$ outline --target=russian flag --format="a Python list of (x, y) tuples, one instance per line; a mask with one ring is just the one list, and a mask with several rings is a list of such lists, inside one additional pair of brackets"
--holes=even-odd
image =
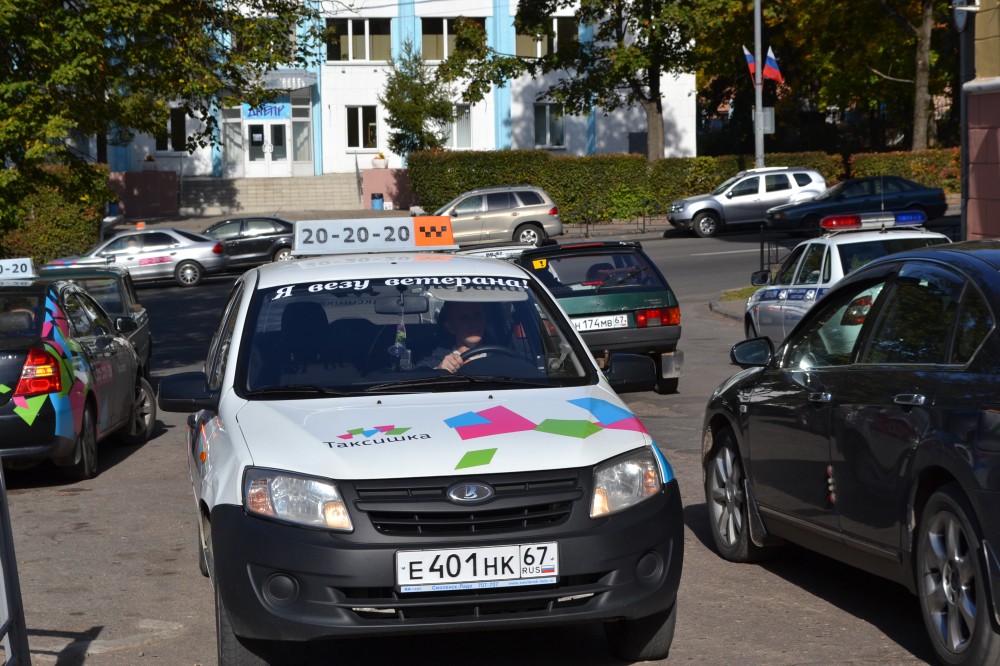
[(752, 79), (755, 75), (755, 60), (753, 54), (743, 45), (743, 50)]
[(763, 78), (775, 80), (779, 84), (783, 84), (783, 78), (778, 66), (775, 56), (771, 47), (769, 46), (764, 68), (762, 74)]

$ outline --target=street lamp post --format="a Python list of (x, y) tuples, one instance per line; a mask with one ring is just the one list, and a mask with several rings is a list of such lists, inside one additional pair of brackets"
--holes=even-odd
[(761, 58), (761, 0), (754, 0), (754, 38), (755, 42), (754, 49), (754, 85), (755, 99), (754, 118), (755, 156), (755, 167), (760, 168), (765, 167), (764, 154), (764, 127), (762, 83), (763, 62)]

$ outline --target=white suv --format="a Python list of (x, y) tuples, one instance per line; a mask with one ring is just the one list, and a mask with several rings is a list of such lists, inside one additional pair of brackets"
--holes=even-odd
[(724, 182), (709, 194), (690, 197), (672, 202), (668, 214), (668, 220), (676, 229), (691, 230), (700, 237), (711, 237), (726, 227), (753, 224), (763, 224), (768, 209), (782, 204), (796, 203), (813, 199), (826, 189), (825, 178), (814, 169), (787, 167), (769, 167), (742, 171)]
[(745, 333), (747, 338), (768, 337), (779, 344), (817, 300), (846, 274), (879, 257), (897, 252), (950, 242), (947, 236), (927, 230), (920, 226), (925, 219), (921, 212), (841, 215), (824, 218), (820, 225), (830, 233), (800, 243), (790, 252), (773, 278), (767, 269), (752, 273), (751, 284), (766, 285), (748, 298), (745, 314)]

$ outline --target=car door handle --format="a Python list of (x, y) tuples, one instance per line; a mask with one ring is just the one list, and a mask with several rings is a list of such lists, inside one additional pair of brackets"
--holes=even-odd
[(925, 396), (920, 394), (899, 394), (893, 397), (893, 402), (899, 405), (922, 406), (926, 404), (927, 400)]
[(808, 401), (815, 403), (828, 403), (832, 401), (832, 395), (827, 392), (813, 392), (808, 395)]
[(512, 212), (511, 215), (513, 216), (517, 216), (520, 214), (516, 212)]

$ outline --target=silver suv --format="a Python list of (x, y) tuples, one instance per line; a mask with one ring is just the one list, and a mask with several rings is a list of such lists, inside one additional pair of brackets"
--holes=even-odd
[(512, 241), (536, 245), (546, 238), (562, 235), (563, 230), (558, 207), (542, 188), (530, 186), (502, 186), (475, 189), (460, 195), (436, 211), (434, 215), (451, 216), (454, 240), (460, 245), (479, 242)]
[(669, 208), (668, 220), (676, 229), (691, 230), (700, 237), (709, 237), (716, 234), (725, 227), (764, 223), (768, 208), (788, 203), (796, 203), (813, 199), (826, 189), (825, 179), (820, 173), (812, 169), (788, 167), (768, 167), (740, 172), (723, 183), (709, 194), (696, 196), (674, 201)]

